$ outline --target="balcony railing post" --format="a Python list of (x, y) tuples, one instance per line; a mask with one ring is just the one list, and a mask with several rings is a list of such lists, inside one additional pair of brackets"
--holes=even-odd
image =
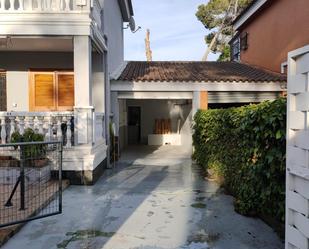
[(14, 0), (10, 0), (10, 5), (9, 10), (12, 10), (10, 11), (14, 10)]
[(30, 129), (34, 130), (34, 117), (32, 116), (28, 116), (27, 119), (27, 128), (31, 128)]
[(71, 123), (71, 116), (67, 116), (67, 129), (66, 133), (67, 141), (66, 147), (69, 148), (72, 146), (71, 137), (72, 139), (71, 126), (72, 128)]
[(47, 132), (45, 136), (45, 141), (50, 141), (52, 137), (52, 125), (53, 127), (52, 122), (52, 117), (50, 116), (48, 117), (47, 118), (47, 127), (48, 125), (47, 130)]
[(18, 10), (23, 11), (24, 9), (24, 0), (18, 0), (18, 4), (19, 6)]
[(18, 126), (19, 130), (19, 132), (22, 136), (24, 134), (25, 122), (24, 124), (25, 117), (23, 116), (18, 116), (18, 124), (19, 128)]
[(43, 134), (44, 136), (44, 131), (43, 126), (44, 124), (43, 120), (44, 122), (44, 116), (37, 116), (38, 124), (38, 133)]
[(0, 10), (5, 10), (5, 0), (0, 0)]
[(37, 0), (38, 10), (41, 11), (43, 10), (42, 5), (42, 0)]
[(16, 117), (15, 116), (11, 116), (10, 118), (9, 116), (10, 122), (10, 132), (8, 140), (11, 141), (12, 135), (15, 131), (15, 121)]
[(1, 143), (4, 144), (6, 143), (6, 134), (7, 136), (6, 131), (6, 119), (5, 117), (1, 117)]
[(56, 131), (57, 140), (60, 141), (61, 141), (62, 137), (62, 131), (61, 126), (62, 122), (60, 121), (62, 121), (62, 117), (61, 116), (57, 116), (56, 118), (57, 122), (56, 127), (57, 130)]

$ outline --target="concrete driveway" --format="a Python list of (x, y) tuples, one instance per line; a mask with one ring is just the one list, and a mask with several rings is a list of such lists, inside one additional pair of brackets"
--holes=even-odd
[(224, 249), (282, 249), (283, 245), (272, 229), (258, 219), (244, 217), (234, 212), (233, 207), (233, 198), (224, 194), (214, 182), (205, 181), (201, 176), (199, 168), (191, 163), (190, 154), (185, 148), (169, 146), (159, 148), (138, 146), (132, 148), (122, 155), (122, 158), (114, 170), (108, 170), (95, 186), (88, 187), (82, 186), (70, 186), (64, 193), (63, 214), (29, 223), (5, 245), (3, 249), (47, 249), (51, 248), (72, 249), (163, 249), (205, 249), (209, 248)]

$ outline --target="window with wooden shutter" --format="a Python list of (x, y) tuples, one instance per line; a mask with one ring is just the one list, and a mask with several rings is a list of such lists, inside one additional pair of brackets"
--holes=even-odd
[(57, 109), (60, 110), (72, 110), (74, 105), (74, 75), (69, 73), (65, 74), (58, 73), (57, 76)]
[(6, 73), (4, 72), (0, 72), (0, 111), (6, 111), (7, 109), (7, 104), (6, 87)]
[(74, 77), (73, 73), (55, 72), (32, 72), (30, 79), (30, 92), (29, 96), (30, 102), (30, 111), (68, 111), (73, 110), (74, 102)]

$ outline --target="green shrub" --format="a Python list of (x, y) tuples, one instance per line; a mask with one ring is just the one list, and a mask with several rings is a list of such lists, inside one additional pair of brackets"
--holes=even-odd
[(279, 222), (284, 222), (285, 210), (285, 187), (286, 115), (286, 100), (282, 98), (274, 101), (267, 101), (260, 104), (234, 108), (203, 111), (198, 111), (194, 118), (194, 127), (193, 142), (195, 149), (194, 158), (200, 165), (213, 171), (224, 179), (224, 185), (235, 197), (235, 209), (242, 214), (249, 215), (261, 214), (275, 217)]
[[(11, 139), (11, 143), (36, 142), (43, 142), (45, 137), (41, 134), (35, 133), (31, 128), (27, 128), (22, 135), (17, 131), (13, 133), (12, 134)], [(23, 148), (24, 157), (27, 159), (33, 158), (34, 159), (44, 158), (46, 154), (46, 145), (42, 144), (35, 144), (33, 145), (24, 145)]]

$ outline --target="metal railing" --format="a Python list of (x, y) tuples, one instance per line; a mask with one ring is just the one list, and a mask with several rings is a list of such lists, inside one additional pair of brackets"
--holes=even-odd
[(62, 142), (31, 142), (29, 143), (24, 143), (4, 144), (0, 145), (0, 228), (49, 216), (58, 214), (62, 212)]

